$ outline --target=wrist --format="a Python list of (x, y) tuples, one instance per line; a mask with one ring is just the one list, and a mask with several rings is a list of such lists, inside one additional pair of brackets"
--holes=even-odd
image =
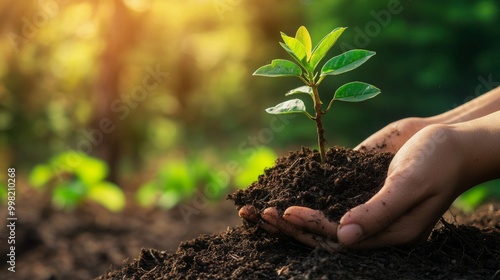
[(469, 121), (482, 117), (500, 110), (500, 86), (492, 90), (453, 109), (438, 115), (428, 118), (432, 123), (437, 124), (454, 124)]
[(450, 130), (456, 141), (457, 152), (461, 154), (463, 159), (461, 168), (462, 172), (462, 181), (464, 185), (464, 191), (478, 184), (495, 179), (500, 177), (500, 150), (498, 146), (500, 143), (500, 126), (497, 125), (500, 121), (500, 111), (471, 121), (449, 125)]
[(461, 118), (457, 118), (457, 113), (453, 110), (437, 115), (425, 118), (426, 121), (430, 124), (443, 124), (447, 125), (454, 124), (459, 122), (459, 120), (464, 120)]

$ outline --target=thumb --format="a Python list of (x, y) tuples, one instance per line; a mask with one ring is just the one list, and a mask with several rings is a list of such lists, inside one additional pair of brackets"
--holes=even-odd
[(349, 247), (357, 247), (362, 240), (382, 232), (394, 222), (407, 213), (415, 201), (411, 202), (411, 198), (402, 192), (395, 189), (395, 184), (391, 183), (389, 177), (383, 188), (366, 203), (353, 208), (349, 211), (341, 218), (337, 232), (338, 241), (343, 245)]

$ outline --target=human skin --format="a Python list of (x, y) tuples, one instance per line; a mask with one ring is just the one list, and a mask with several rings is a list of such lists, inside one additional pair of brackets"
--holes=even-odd
[[(297, 206), (288, 207), (281, 217), (275, 208), (268, 208), (263, 211), (259, 225), (270, 232), (282, 232), (311, 247), (321, 247), (331, 251), (337, 251), (343, 248), (364, 249), (393, 245), (412, 244), (426, 240), (433, 227), (457, 196), (477, 184), (500, 177), (500, 87), (499, 87), (459, 107), (440, 115), (428, 118), (408, 118), (390, 124), (363, 141), (356, 149), (375, 151), (390, 151), (396, 153), (389, 167), (387, 178), (381, 190), (367, 202), (348, 211), (338, 222), (330, 221), (318, 210)], [(257, 211), (251, 206), (245, 206), (239, 212), (240, 216), (252, 221), (259, 221)]]
[(355, 149), (378, 151), (385, 151), (395, 153), (417, 132), (423, 128), (433, 124), (454, 124), (472, 120), (500, 110), (500, 86), (462, 105), (444, 113), (434, 116), (426, 118), (420, 118), (414, 117), (402, 119), (389, 124), (360, 143)]

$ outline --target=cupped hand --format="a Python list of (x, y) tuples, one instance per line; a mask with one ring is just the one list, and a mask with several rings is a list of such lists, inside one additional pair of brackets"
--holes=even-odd
[(452, 202), (465, 189), (461, 184), (461, 178), (463, 157), (457, 145), (453, 131), (443, 125), (431, 125), (419, 130), (399, 149), (390, 165), (387, 178), (381, 190), (367, 202), (352, 209), (343, 216), (338, 224), (330, 221), (319, 211), (303, 207), (294, 206), (287, 209), (281, 217), (275, 208), (265, 209), (260, 218), (253, 207), (243, 207), (240, 211), (240, 216), (258, 222), (261, 227), (272, 232), (280, 231), (311, 247), (321, 247), (331, 251), (337, 251), (341, 248), (365, 249), (393, 245), (409, 244), (425, 241), (438, 220)]
[(352, 209), (341, 218), (337, 233), (338, 241), (345, 246), (363, 249), (391, 245), (410, 244), (425, 241), (435, 224), (457, 196), (466, 189), (462, 180), (464, 158), (453, 131), (444, 125), (432, 125), (421, 130), (408, 140), (396, 154), (389, 167), (387, 178), (381, 190), (367, 202)]
[(416, 133), (422, 129), (432, 124), (432, 119), (411, 117), (402, 119), (389, 124), (370, 136), (353, 149), (357, 150), (373, 152), (390, 152), (395, 153)]
[(321, 211), (311, 209), (306, 207), (294, 206), (287, 208), (282, 217), (279, 215), (277, 209), (272, 207), (265, 209), (262, 214), (260, 220), (256, 209), (252, 206), (248, 205), (241, 208), (239, 212), (240, 217), (244, 218), (257, 224), (262, 228), (271, 233), (283, 233), (308, 246), (315, 248), (319, 247), (331, 252), (337, 252), (341, 250), (341, 246), (337, 243), (336, 234), (338, 224), (334, 222), (330, 222)]

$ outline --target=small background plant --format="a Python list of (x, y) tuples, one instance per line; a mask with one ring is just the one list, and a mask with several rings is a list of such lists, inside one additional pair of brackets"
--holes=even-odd
[(4, 200), (6, 203), (7, 199), (7, 192), (8, 192), (7, 190), (8, 188), (6, 184), (4, 183), (0, 183), (0, 204), (4, 203)]
[(304, 102), (299, 99), (288, 100), (265, 110), (270, 114), (279, 114), (302, 113), (316, 123), (319, 149), (321, 162), (325, 162), (325, 141), (322, 116), (329, 111), (334, 100), (353, 102), (364, 101), (377, 95), (381, 92), (377, 87), (363, 82), (351, 82), (343, 85), (337, 89), (325, 110), (321, 109), (323, 104), (317, 88), (326, 76), (337, 75), (350, 71), (360, 66), (375, 54), (375, 52), (359, 49), (350, 50), (328, 60), (323, 66), (319, 73), (315, 70), (319, 63), (333, 46), (346, 28), (342, 27), (335, 29), (325, 36), (313, 49), (310, 35), (306, 27), (302, 26), (297, 31), (295, 37), (290, 37), (281, 31), (281, 36), (283, 40), (280, 44), (295, 60), (298, 64), (288, 60), (280, 59), (275, 59), (269, 64), (261, 67), (255, 71), (254, 75), (270, 77), (299, 77), (306, 85), (291, 90), (284, 95), (288, 96), (303, 93), (310, 96), (313, 101), (315, 114), (311, 115), (306, 109)]
[(278, 156), (271, 148), (265, 146), (261, 146), (256, 148), (250, 156), (244, 157), (240, 154), (237, 156), (233, 156), (234, 160), (238, 163), (240, 167), (239, 172), (236, 172), (233, 183), (236, 188), (242, 189), (247, 188), (252, 182), (256, 181), (266, 168), (272, 167), (275, 163)]
[(159, 168), (154, 178), (141, 185), (137, 191), (135, 197), (138, 204), (143, 207), (158, 207), (162, 209), (169, 210), (192, 197), (196, 191), (200, 191), (205, 194), (207, 186), (211, 193), (207, 199), (216, 200), (222, 197), (227, 192), (228, 188), (232, 185), (238, 188), (244, 188), (257, 179), (264, 169), (272, 166), (277, 157), (273, 150), (267, 147), (261, 146), (254, 149), (252, 154), (248, 156), (237, 153), (233, 155), (229, 155), (227, 161), (231, 163), (231, 167), (227, 168), (227, 163), (214, 162), (203, 159), (199, 157), (179, 157), (171, 158)]
[(220, 195), (228, 185), (216, 185), (210, 175), (209, 165), (202, 161), (196, 158), (178, 158), (180, 159), (171, 160), (162, 166), (154, 178), (140, 186), (136, 194), (136, 200), (139, 205), (143, 207), (148, 207), (157, 206), (162, 209), (168, 210), (174, 207), (182, 201), (193, 196), (196, 190), (203, 184), (214, 184), (219, 187), (217, 190)]
[(500, 180), (493, 180), (479, 185), (467, 191), (460, 196), (455, 200), (453, 204), (457, 207), (468, 213), (472, 212), (480, 205), (486, 201), (490, 200), (493, 201), (500, 199), (500, 187), (499, 189)]
[[(29, 174), (29, 184), (36, 189), (42, 191), (51, 191), (52, 203), (56, 208), (71, 210), (77, 207), (84, 201), (93, 201), (114, 212), (120, 211), (124, 208), (126, 201), (124, 193), (117, 185), (105, 180), (108, 174), (108, 166), (104, 161), (76, 152), (67, 152), (56, 155), (47, 162), (48, 163), (36, 165)], [(68, 164), (68, 159), (76, 159), (75, 164)]]

